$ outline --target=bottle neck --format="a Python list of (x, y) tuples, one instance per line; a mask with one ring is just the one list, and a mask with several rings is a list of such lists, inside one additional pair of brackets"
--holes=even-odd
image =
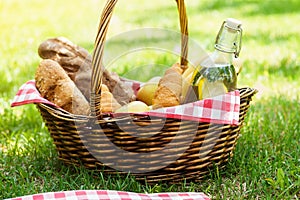
[(204, 67), (215, 67), (227, 65), (231, 65), (232, 64), (233, 56), (238, 57), (238, 55), (240, 50), (241, 40), (241, 29), (235, 29), (226, 25), (224, 22), (217, 36), (215, 43), (215, 50), (211, 56), (200, 64)]
[(236, 30), (227, 27), (227, 26), (223, 26), (225, 27), (222, 27), (216, 39), (215, 46), (215, 48), (217, 51), (229, 54), (238, 54), (240, 47), (240, 41), (238, 40), (239, 34), (240, 33)]
[(215, 49), (215, 50), (210, 57), (210, 59), (209, 59), (211, 63), (208, 65), (212, 66), (229, 65), (233, 64), (232, 63), (233, 58), (234, 54), (235, 53), (230, 53), (218, 50), (219, 49)]

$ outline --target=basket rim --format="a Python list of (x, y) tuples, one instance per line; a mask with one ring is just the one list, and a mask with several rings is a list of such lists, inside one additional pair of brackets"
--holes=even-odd
[[(97, 117), (101, 121), (102, 120), (106, 122), (111, 122), (114, 121), (110, 119), (113, 119), (110, 113), (102, 113), (101, 116), (101, 120), (99, 118), (99, 116), (87, 115), (83, 115), (73, 114), (64, 110), (64, 109), (50, 105), (43, 103), (36, 103), (36, 105), (40, 106), (43, 108), (47, 110), (55, 116), (59, 118), (62, 118), (66, 120), (74, 120), (74, 119), (78, 120), (82, 120), (91, 119)], [(243, 87), (238, 89), (240, 92), (240, 98), (252, 98), (252, 96), (256, 94), (258, 91), (257, 89), (248, 87)], [(149, 115), (137, 113), (134, 113), (133, 116), (148, 117), (149, 117)], [(167, 118), (170, 119), (175, 119), (173, 118)], [(157, 117), (160, 118), (162, 117)]]

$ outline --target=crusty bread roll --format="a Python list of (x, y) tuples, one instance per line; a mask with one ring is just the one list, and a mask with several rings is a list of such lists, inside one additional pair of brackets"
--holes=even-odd
[(90, 107), (88, 102), (83, 95), (70, 78), (62, 67), (55, 61), (48, 59), (44, 59), (46, 60), (42, 60), (37, 69), (35, 76), (36, 86), (40, 93), (42, 97), (43, 97), (65, 110), (71, 113), (75, 114), (84, 115), (88, 115), (90, 112)]
[(115, 112), (115, 110), (116, 110), (121, 107), (121, 106), (114, 97), (112, 93), (111, 93), (106, 85), (102, 84), (101, 85), (101, 94), (100, 105), (100, 109), (101, 113), (108, 113)]
[(171, 67), (167, 69), (164, 75), (160, 80), (158, 87), (154, 95), (153, 104), (153, 108), (156, 109), (156, 108), (165, 107), (176, 106), (180, 104), (180, 99), (182, 87), (182, 77), (181, 75), (183, 71), (179, 63), (176, 63)]

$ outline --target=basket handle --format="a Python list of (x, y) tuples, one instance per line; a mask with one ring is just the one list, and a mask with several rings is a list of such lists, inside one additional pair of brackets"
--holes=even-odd
[[(101, 79), (103, 72), (103, 62), (102, 64), (104, 47), (107, 32), (110, 20), (112, 16), (113, 10), (118, 0), (108, 0), (104, 8), (101, 16), (97, 34), (94, 46), (94, 49), (92, 61), (92, 78), (91, 82), (92, 96), (100, 95), (101, 89)], [(188, 62), (187, 60), (188, 48), (188, 24), (185, 5), (183, 0), (176, 0), (179, 14), (181, 34), (181, 56), (180, 63), (182, 66), (186, 66)]]

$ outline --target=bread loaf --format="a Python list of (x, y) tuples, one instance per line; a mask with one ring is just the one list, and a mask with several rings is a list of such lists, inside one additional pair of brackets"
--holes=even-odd
[[(76, 85), (86, 98), (89, 102), (90, 98), (91, 88), (92, 58), (88, 52), (88, 51), (81, 47), (74, 44), (66, 38), (62, 37), (57, 38), (52, 38), (45, 41), (39, 46), (38, 52), (41, 58), (46, 59), (51, 59), (59, 63)], [(108, 70), (104, 69), (102, 79), (102, 83), (105, 84), (118, 102), (123, 105), (128, 103), (136, 99), (132, 88), (126, 85), (122, 82), (117, 74), (109, 72)]]
[(72, 80), (70, 78), (62, 67), (56, 62), (50, 59), (42, 60), (37, 69), (35, 76), (36, 86), (39, 91), (41, 96), (67, 111), (74, 114), (84, 115), (88, 115), (90, 111), (90, 107), (88, 102)]
[(39, 56), (44, 59), (51, 59), (59, 63), (76, 85), (86, 98), (88, 100), (90, 99), (91, 73), (91, 57), (88, 51), (81, 47), (74, 44), (66, 38), (62, 37), (55, 38), (51, 38), (47, 40), (40, 44), (38, 51)]

